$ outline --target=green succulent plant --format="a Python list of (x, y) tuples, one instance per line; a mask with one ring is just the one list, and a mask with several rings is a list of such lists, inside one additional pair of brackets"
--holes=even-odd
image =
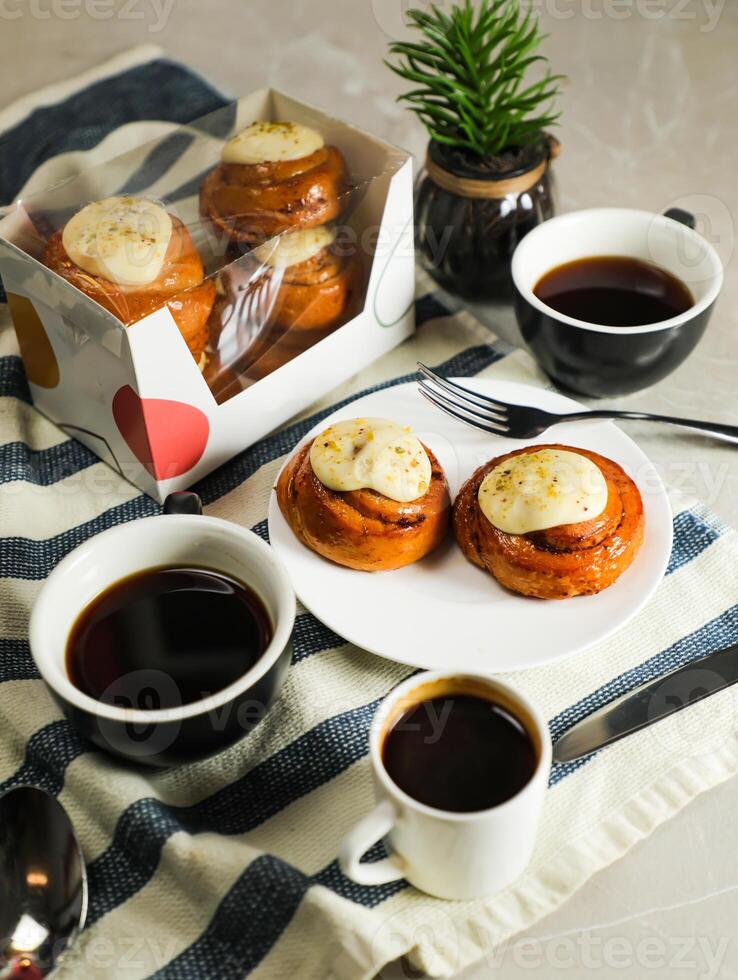
[(476, 9), (469, 0), (446, 13), (435, 5), (428, 11), (413, 8), (407, 12), (408, 23), (423, 35), (419, 42), (397, 41), (390, 44), (390, 53), (397, 57), (397, 63), (385, 62), (396, 74), (418, 86), (397, 99), (407, 103), (425, 125), (431, 138), (442, 144), (482, 158), (492, 157), (509, 148), (526, 146), (540, 138), (543, 128), (556, 122), (560, 115), (553, 106), (562, 76), (553, 74), (547, 67), (543, 77), (528, 85), (525, 76), (535, 63), (549, 61), (537, 51), (544, 37), (532, 11), (523, 12), (519, 0), (481, 0)]

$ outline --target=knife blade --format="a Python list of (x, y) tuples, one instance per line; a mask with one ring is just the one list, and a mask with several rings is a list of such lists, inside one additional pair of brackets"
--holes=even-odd
[(553, 748), (553, 761), (559, 764), (578, 760), (738, 682), (738, 643), (684, 665), (668, 674), (646, 683), (611, 702), (581, 720), (555, 742)]

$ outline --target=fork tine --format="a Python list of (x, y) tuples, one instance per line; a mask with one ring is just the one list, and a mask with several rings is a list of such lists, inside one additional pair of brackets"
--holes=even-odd
[(437, 374), (421, 362), (417, 362), (418, 372), (434, 383), (462, 397), (459, 393), (464, 392), (468, 396), (465, 400), (476, 403), (481, 407), (491, 407), (501, 413), (507, 412), (510, 407), (507, 403), (501, 402), (479, 393), (456, 382), (452, 382)]
[(433, 389), (422, 374), (417, 383), (424, 386), (441, 397), (445, 397), (442, 392), (447, 392), (453, 396), (453, 400), (448, 402), (458, 408), (481, 409), (486, 413), (482, 418), (503, 422), (508, 422), (506, 413), (487, 405), (483, 402), (468, 397), (451, 383), (441, 385), (441, 380), (433, 381)]
[(431, 393), (431, 389), (425, 388), (419, 388), (420, 394), (443, 412), (475, 428), (497, 435), (503, 435), (507, 434), (507, 427), (501, 424), (493, 423), (485, 424), (468, 417), (462, 413), (465, 409), (457, 412), (434, 397), (434, 393)]
[(485, 409), (480, 411), (480, 407), (473, 404), (471, 407), (451, 398), (447, 397), (444, 393), (433, 388), (422, 379), (418, 379), (418, 383), (419, 387), (435, 397), (446, 405), (457, 410), (466, 412), (485, 422), (493, 423), (501, 425), (506, 429), (508, 428), (507, 419), (499, 414)]

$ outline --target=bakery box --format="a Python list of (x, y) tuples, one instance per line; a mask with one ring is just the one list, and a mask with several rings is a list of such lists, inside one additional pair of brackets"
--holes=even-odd
[(187, 488), (407, 337), (413, 330), (414, 267), (411, 157), (401, 150), (278, 91), (266, 88), (51, 188), (20, 201), (0, 220), (0, 270), (35, 406), (137, 486), (161, 502), (170, 491)]

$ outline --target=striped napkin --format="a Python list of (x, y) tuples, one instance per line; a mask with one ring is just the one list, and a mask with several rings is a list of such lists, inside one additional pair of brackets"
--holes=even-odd
[[(726, 691), (588, 759), (554, 769), (536, 851), (527, 872), (504, 892), (481, 902), (451, 903), (429, 898), (401, 882), (375, 888), (360, 887), (343, 877), (334, 859), (341, 836), (373, 806), (367, 744), (369, 721), (381, 698), (410, 671), (347, 644), (303, 609), (298, 612), (293, 665), (277, 706), (249, 736), (214, 759), (154, 775), (124, 768), (83, 741), (63, 720), (32, 665), (26, 635), (30, 608), (45, 576), (73, 547), (104, 528), (156, 512), (158, 507), (32, 409), (6, 306), (0, 310), (0, 790), (27, 782), (55, 792), (73, 819), (89, 865), (90, 906), (87, 927), (59, 970), (59, 978), (155, 977), (182, 980), (241, 977), (352, 980), (372, 977), (400, 955), (431, 975), (446, 976), (485, 956), (559, 905), (594, 872), (618, 857), (698, 794), (738, 771), (733, 691)], [(737, 535), (692, 501), (673, 495), (674, 548), (666, 577), (649, 606), (615, 637), (559, 665), (509, 675), (541, 707), (555, 737), (598, 707), (633, 687), (738, 639)], [(418, 335), (329, 395), (301, 418), (242, 454), (198, 485), (208, 513), (244, 525), (265, 537), (267, 496), (285, 456), (315, 423), (352, 397), (408, 380), (418, 358), (452, 374), (544, 383), (525, 353), (508, 351), (466, 313), (452, 315), (422, 286), (417, 303)], [(1, 193), (9, 200), (31, 173), (14, 140), (23, 135), (25, 156), (35, 167), (55, 151), (90, 147), (129, 118), (172, 118), (173, 94), (187, 90), (189, 115), (217, 107), (222, 98), (197, 77), (145, 50), (64, 88), (62, 101), (48, 92), (0, 115)], [(48, 133), (65, 137), (50, 148)]]

